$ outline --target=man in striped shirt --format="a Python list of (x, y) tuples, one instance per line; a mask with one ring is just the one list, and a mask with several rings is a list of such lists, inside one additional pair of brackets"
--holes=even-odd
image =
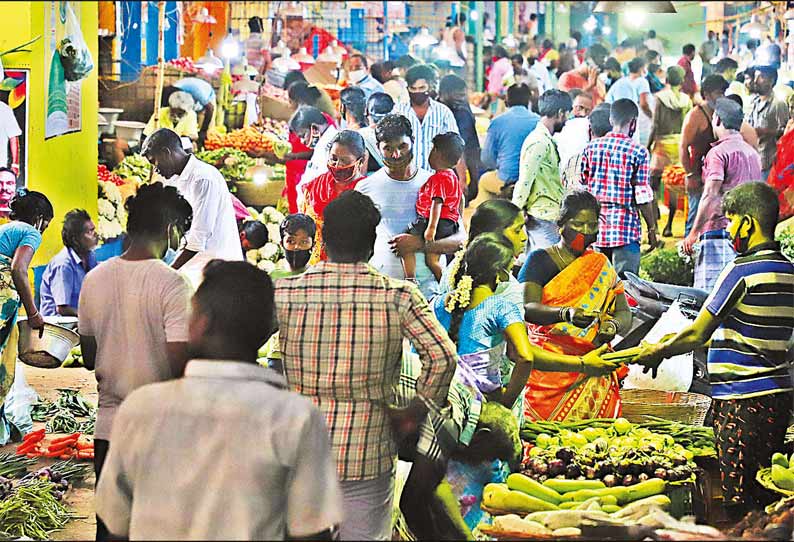
[(721, 272), (712, 292), (694, 323), (671, 339), (647, 347), (634, 361), (654, 371), (663, 359), (691, 351), (704, 345), (711, 339), (708, 357), (708, 367), (712, 388), (714, 423), (725, 502), (734, 508), (731, 515), (767, 505), (768, 496), (755, 480), (759, 466), (768, 465), (773, 452), (782, 450), (794, 398), (790, 373), (790, 352), (794, 330), (794, 265), (782, 255), (779, 245), (774, 241), (774, 231), (779, 215), (778, 197), (773, 189), (765, 183), (754, 182), (744, 184), (728, 192), (723, 202), (723, 211), (730, 222), (727, 231), (739, 256)]
[[(406, 281), (392, 279), (376, 271), (366, 263), (373, 251), (380, 214), (370, 198), (356, 191), (347, 191), (325, 207), (323, 233), (329, 261), (320, 263), (299, 276), (277, 280), (275, 293), (284, 371), (290, 387), (313, 400), (325, 415), (342, 488), (345, 519), (341, 527), (341, 540), (391, 540), (391, 517), (398, 443), (416, 436), (429, 408), (444, 407), (456, 363), (456, 349), (417, 287)], [(422, 370), (417, 382), (417, 397), (404, 409), (394, 408), (401, 370), (404, 338), (412, 342), (422, 362)]]

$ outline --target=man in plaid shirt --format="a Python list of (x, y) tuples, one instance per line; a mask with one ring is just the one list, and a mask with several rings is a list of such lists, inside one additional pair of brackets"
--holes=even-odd
[(657, 244), (655, 214), (652, 207), (654, 194), (649, 182), (649, 152), (632, 139), (637, 124), (638, 106), (630, 99), (619, 99), (612, 104), (610, 112), (611, 131), (603, 137), (591, 141), (583, 152), (581, 166), (581, 181), (583, 186), (597, 198), (601, 206), (598, 241), (594, 244), (600, 251), (609, 257), (617, 271), (639, 272), (641, 231), (641, 225), (638, 209), (642, 214), (648, 228), (648, 237), (651, 247)]
[[(416, 434), (430, 407), (446, 406), (448, 389), (456, 366), (456, 349), (443, 327), (439, 324), (418, 288), (406, 281), (392, 279), (375, 271), (366, 263), (373, 251), (380, 214), (370, 198), (358, 192), (344, 192), (325, 208), (323, 234), (329, 259), (309, 269), (303, 275), (277, 280), (275, 295), (285, 375), (290, 386), (313, 400), (325, 415), (344, 496), (345, 523), (340, 527), (343, 540), (389, 540), (397, 449), (396, 437), (401, 440)], [(411, 341), (422, 360), (422, 371), (417, 382), (417, 396), (405, 409), (393, 407), (400, 377), (404, 337)]]

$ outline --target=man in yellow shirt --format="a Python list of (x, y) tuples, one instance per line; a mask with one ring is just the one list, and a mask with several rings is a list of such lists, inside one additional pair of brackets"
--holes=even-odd
[(182, 91), (176, 91), (171, 94), (168, 99), (168, 107), (161, 107), (159, 114), (159, 126), (155, 126), (155, 115), (153, 114), (144, 129), (143, 134), (147, 137), (153, 133), (158, 128), (168, 128), (174, 131), (181, 137), (186, 137), (193, 141), (198, 140), (198, 125), (196, 112), (194, 110), (194, 100), (189, 93)]

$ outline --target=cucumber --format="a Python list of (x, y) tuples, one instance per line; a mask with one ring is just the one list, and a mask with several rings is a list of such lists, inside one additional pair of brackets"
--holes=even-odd
[(538, 511), (543, 511), (558, 510), (557, 506), (541, 499), (531, 496), (519, 491), (512, 491), (504, 484), (498, 484), (492, 483), (485, 486), (483, 494), (482, 506), (496, 510), (505, 511), (518, 514), (526, 514)]
[(575, 509), (582, 504), (581, 502), (571, 501), (565, 501), (567, 502), (562, 502), (559, 504), (559, 508), (563, 510), (566, 510)]
[(563, 501), (572, 501), (583, 502), (594, 497), (605, 497), (610, 496), (614, 497), (619, 505), (624, 505), (631, 502), (663, 493), (666, 487), (665, 481), (657, 478), (653, 478), (632, 486), (624, 487), (616, 487), (597, 489), (582, 489), (563, 494)]
[(516, 490), (526, 494), (543, 500), (552, 504), (557, 505), (562, 501), (562, 496), (556, 491), (520, 473), (513, 473), (508, 476), (507, 481), (507, 487), (512, 490)]
[(578, 480), (556, 479), (547, 479), (543, 484), (543, 485), (555, 491), (559, 494), (563, 494), (580, 490), (593, 490), (605, 488), (604, 483), (599, 480)]

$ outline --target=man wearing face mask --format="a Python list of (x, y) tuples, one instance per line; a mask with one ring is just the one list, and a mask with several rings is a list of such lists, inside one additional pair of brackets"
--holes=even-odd
[(636, 104), (627, 98), (614, 101), (610, 110), (610, 122), (613, 128), (606, 136), (590, 142), (582, 154), (582, 184), (601, 204), (601, 219), (596, 247), (609, 258), (617, 271), (630, 271), (636, 274), (639, 270), (642, 229), (639, 213), (643, 215), (648, 228), (649, 243), (655, 247), (657, 243), (655, 214), (652, 204), (654, 196), (650, 183), (650, 157), (647, 149), (633, 140), (639, 110)]
[(366, 149), (369, 156), (367, 170), (368, 174), (374, 173), (382, 168), (384, 164), (382, 155), (379, 149), (375, 135), (375, 127), (378, 123), (382, 119), (394, 109), (394, 101), (391, 96), (385, 93), (374, 93), (368, 98), (366, 107), (367, 125), (358, 131), (364, 140)]
[(775, 190), (766, 183), (745, 183), (728, 192), (723, 202), (723, 210), (729, 223), (726, 230), (739, 256), (720, 273), (717, 283), (694, 322), (675, 336), (658, 344), (649, 344), (635, 361), (655, 373), (662, 360), (701, 348), (709, 342), (708, 359), (715, 433), (726, 511), (732, 517), (740, 517), (750, 510), (760, 509), (771, 502), (770, 495), (756, 481), (756, 473), (774, 452), (782, 449), (792, 407), (792, 384), (789, 372), (790, 359), (787, 355), (794, 329), (794, 266), (781, 252), (779, 243), (774, 241), (774, 234), (779, 215), (779, 201)]
[(518, 180), (513, 191), (512, 202), (524, 211), (527, 217), (528, 238), (527, 251), (548, 247), (559, 241), (559, 235), (554, 222), (564, 195), (559, 171), (560, 157), (552, 136), (562, 130), (572, 109), (572, 98), (565, 92), (558, 90), (548, 90), (539, 98), (539, 111), (541, 118), (532, 132), (528, 135), (521, 148)]
[(166, 185), (176, 187), (192, 206), (194, 215), (191, 228), (187, 235), (187, 243), (172, 265), (174, 269), (181, 270), (196, 287), (200, 283), (204, 266), (213, 259), (239, 260), (243, 259), (232, 200), (225, 180), (216, 168), (185, 152), (179, 136), (171, 130), (164, 128), (156, 131), (144, 143), (142, 153), (164, 179)]
[[(395, 106), (394, 113), (402, 115), (408, 119), (411, 125), (415, 140), (413, 152), (413, 167), (429, 170), (428, 158), (433, 146), (433, 138), (437, 135), (450, 132), (459, 133), (458, 125), (452, 112), (447, 106), (435, 100), (438, 84), (438, 75), (436, 69), (429, 65), (421, 64), (411, 67), (406, 74), (406, 80), (410, 99), (410, 103), (399, 103)], [(455, 169), (459, 179), (465, 183), (466, 175), (465, 161), (461, 160)]]
[(327, 166), (328, 171), (324, 173), (305, 185), (301, 210), (305, 214), (309, 215), (318, 226), (313, 253), (310, 261), (312, 265), (327, 258), (322, 237), (323, 216), (326, 206), (344, 192), (355, 189), (357, 184), (364, 178), (366, 152), (363, 139), (357, 132), (350, 130), (344, 130), (337, 133), (331, 142)]
[(277, 269), (269, 274), (273, 280), (301, 274), (306, 270), (314, 246), (317, 229), (316, 223), (310, 216), (300, 213), (287, 215), (280, 225), (281, 245), (285, 255), (286, 268)]
[(713, 288), (720, 272), (736, 256), (725, 228), (728, 222), (723, 213), (722, 204), (726, 192), (744, 183), (762, 180), (760, 153), (746, 143), (739, 132), (743, 116), (742, 108), (732, 100), (720, 97), (717, 101), (712, 121), (714, 132), (718, 139), (704, 159), (703, 174), (704, 189), (693, 225), (683, 244), (683, 251), (691, 256), (695, 243), (699, 245), (695, 268), (694, 287), (709, 291)]
[(308, 106), (300, 106), (289, 121), (290, 130), (296, 134), (306, 146), (313, 150), (312, 156), (308, 163), (297, 187), (297, 201), (299, 209), (303, 204), (304, 190), (306, 184), (328, 171), (327, 166), (331, 141), (339, 131), (332, 125), (319, 109)]
[(348, 60), (348, 83), (360, 88), (364, 91), (366, 99), (375, 92), (385, 92), (383, 85), (370, 74), (368, 62), (365, 56), (361, 54), (352, 54)]

